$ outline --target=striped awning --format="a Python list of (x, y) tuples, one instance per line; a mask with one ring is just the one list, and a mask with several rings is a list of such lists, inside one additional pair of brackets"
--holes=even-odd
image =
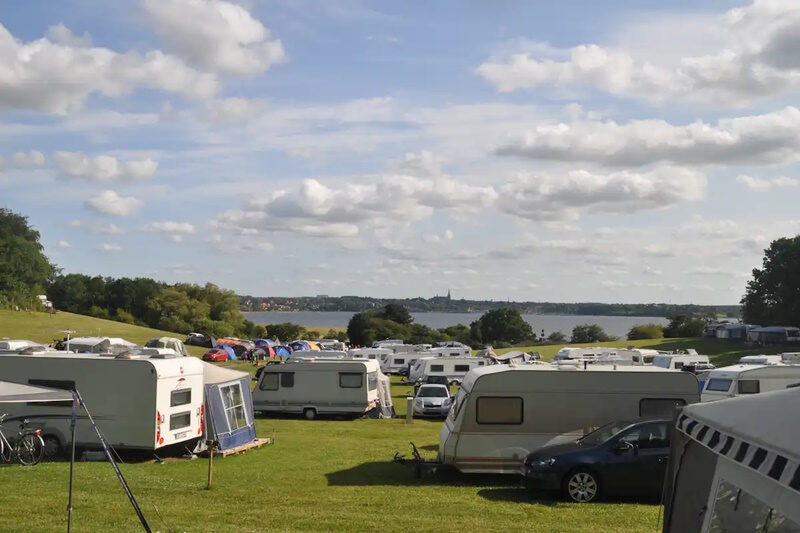
[[(715, 427), (708, 422), (697, 419), (687, 414), (681, 414), (676, 422), (677, 429), (714, 452), (772, 479), (781, 484), (800, 493), (800, 460), (790, 457), (783, 453), (774, 450), (762, 443), (757, 443), (740, 435), (735, 435)], [(787, 424), (795, 423), (788, 418), (793, 418), (797, 413), (787, 413)]]

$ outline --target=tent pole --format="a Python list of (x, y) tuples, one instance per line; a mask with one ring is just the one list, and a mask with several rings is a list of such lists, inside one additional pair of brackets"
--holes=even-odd
[(72, 503), (73, 499), (73, 478), (75, 458), (76, 446), (75, 440), (77, 409), (77, 395), (73, 391), (73, 401), (71, 427), (71, 447), (70, 462), (69, 485), (68, 508), (68, 517), (67, 532), (71, 533), (71, 527), (72, 511), (73, 507)]
[(209, 446), (209, 452), (208, 473), (207, 486), (207, 490), (210, 490), (212, 485), (213, 464), (214, 448), (214, 441), (209, 440), (211, 441), (207, 441), (207, 445)]

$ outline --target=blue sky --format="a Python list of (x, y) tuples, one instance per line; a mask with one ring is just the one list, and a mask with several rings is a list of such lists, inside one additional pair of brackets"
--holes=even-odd
[(217, 284), (244, 293), (263, 295), (349, 294), (404, 297), (452, 291), (455, 297), (563, 301), (735, 303), (771, 239), (798, 233), (798, 155), (800, 151), (800, 6), (790, 1), (629, 2), (363, 2), (152, 0), (113, 3), (89, 1), (2, 3), (0, 17), (0, 204), (26, 214), (42, 234), (47, 253), (64, 271)]

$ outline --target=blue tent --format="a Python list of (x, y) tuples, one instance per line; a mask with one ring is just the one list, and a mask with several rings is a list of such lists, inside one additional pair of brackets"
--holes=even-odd
[(305, 341), (301, 340), (297, 340), (289, 343), (289, 347), (294, 351), (311, 351), (311, 346)]
[(217, 348), (225, 350), (228, 355), (229, 360), (237, 360), (237, 357), (232, 347), (223, 344), (219, 344), (218, 343)]
[(249, 374), (204, 363), (204, 429), (205, 433), (203, 441), (212, 440), (216, 442), (218, 449), (225, 450), (245, 444), (256, 439), (252, 398), (250, 386), (251, 378)]
[(276, 357), (290, 357), (292, 352), (291, 347), (284, 345), (275, 345), (274, 349)]

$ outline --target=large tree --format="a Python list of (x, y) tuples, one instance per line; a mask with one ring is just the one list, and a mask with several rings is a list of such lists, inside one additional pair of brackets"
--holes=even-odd
[(773, 241), (765, 251), (761, 270), (757, 268), (752, 271), (753, 278), (748, 282), (746, 292), (741, 301), (743, 319), (748, 323), (764, 325), (800, 325), (800, 235), (790, 238), (783, 238)]
[(486, 312), (476, 321), (471, 324), (471, 332), (476, 341), (486, 344), (491, 344), (500, 342), (511, 343), (517, 343), (529, 340), (535, 340), (535, 335), (530, 324), (525, 321), (517, 309), (509, 308), (498, 308)]
[(36, 303), (36, 294), (43, 293), (48, 280), (54, 271), (54, 267), (43, 253), (43, 248), (39, 241), (39, 233), (28, 225), (27, 218), (4, 208), (0, 208), (0, 305), (22, 305), (32, 308)]

